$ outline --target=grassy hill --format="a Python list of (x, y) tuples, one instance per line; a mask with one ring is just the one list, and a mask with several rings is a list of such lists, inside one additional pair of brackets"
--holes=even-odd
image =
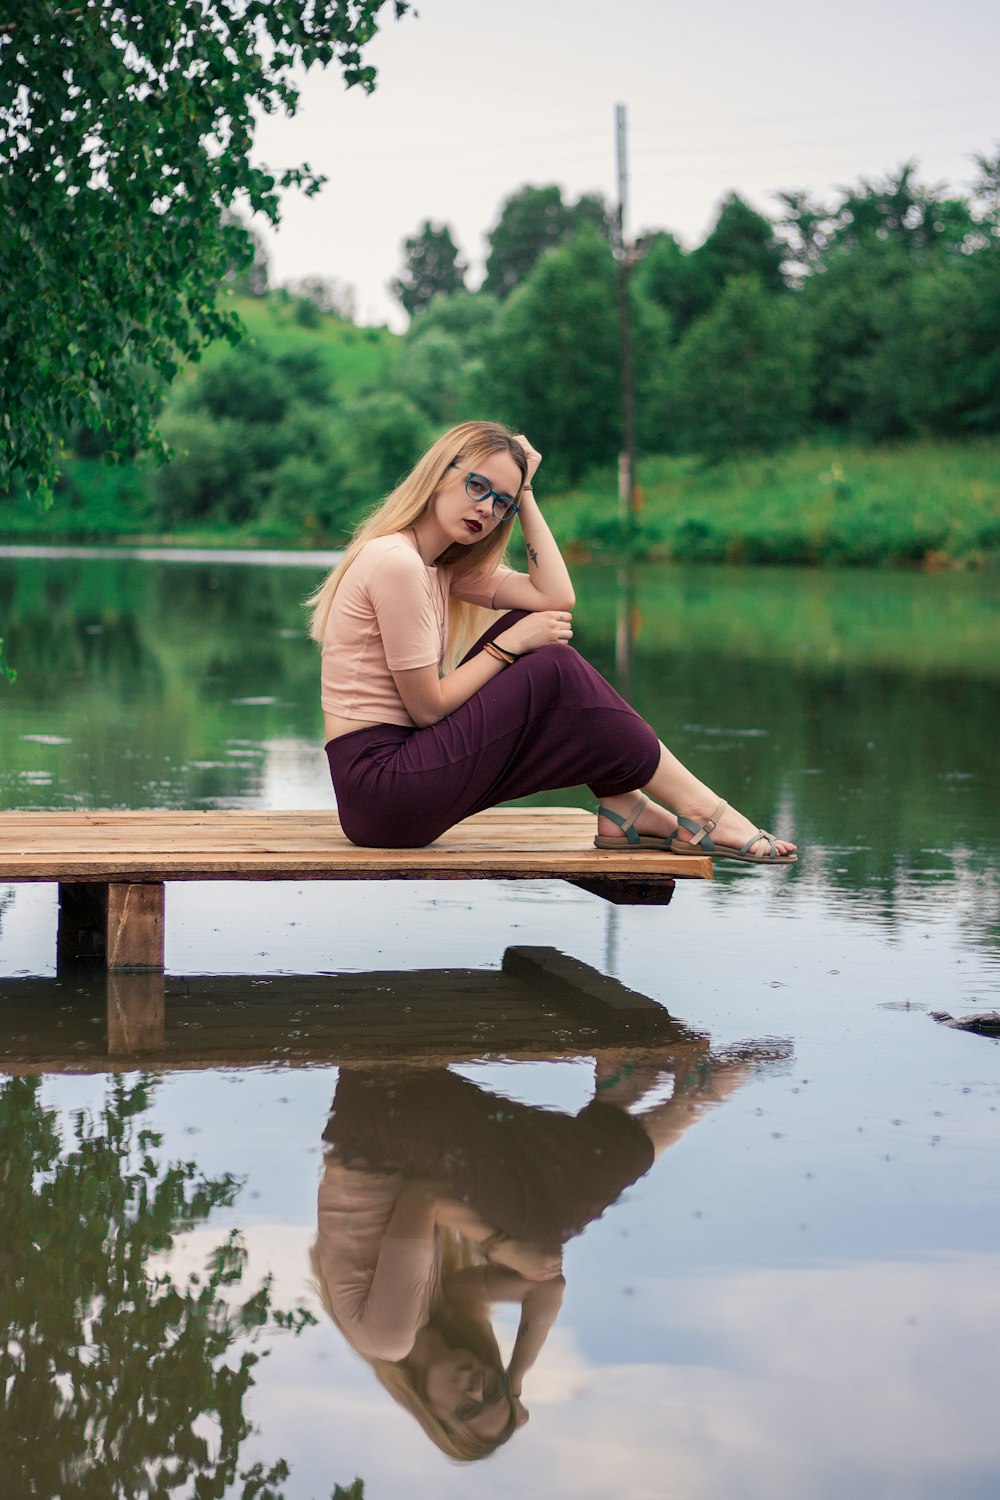
[[(304, 326), (297, 318), (292, 305), (283, 305), (275, 296), (264, 299), (234, 297), (233, 303), (251, 339), (258, 341), (276, 356), (300, 349), (321, 350), (335, 390), (341, 398), (350, 398), (366, 388), (378, 385), (389, 373), (401, 339), (384, 327), (358, 327), (329, 314), (318, 313), (315, 326)], [(200, 364), (205, 366), (224, 358), (229, 348), (224, 342), (208, 348)], [(191, 376), (197, 367), (190, 367), (180, 379)]]

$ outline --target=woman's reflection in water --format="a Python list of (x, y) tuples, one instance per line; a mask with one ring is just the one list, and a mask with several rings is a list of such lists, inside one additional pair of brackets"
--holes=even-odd
[[(599, 1062), (594, 1098), (574, 1117), (498, 1098), (447, 1069), (342, 1069), (324, 1139), (329, 1147), (320, 1191), (313, 1265), (325, 1309), (396, 1400), (410, 1410), (439, 1448), (456, 1460), (476, 1460), (494, 1452), (527, 1420), (521, 1388), (558, 1312), (563, 1292), (562, 1246), (613, 1203), (711, 1105), (720, 1102), (745, 1081), (753, 1065), (749, 1061), (693, 1055), (688, 1048), (682, 1061), (630, 1068)], [(510, 1361), (505, 1368), (489, 1318), (493, 1303), (520, 1303), (520, 1322)], [(643, 1101), (669, 1074), (674, 1075), (671, 1097), (644, 1109)]]

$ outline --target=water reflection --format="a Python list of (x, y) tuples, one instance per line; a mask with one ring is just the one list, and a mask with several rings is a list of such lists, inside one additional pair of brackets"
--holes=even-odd
[[(446, 1069), (342, 1069), (324, 1139), (328, 1148), (318, 1202), (318, 1230), (312, 1260), (324, 1308), (352, 1347), (367, 1361), (384, 1387), (447, 1456), (468, 1462), (489, 1456), (528, 1420), (523, 1387), (559, 1312), (563, 1294), (563, 1246), (600, 1216), (711, 1108), (722, 1103), (776, 1053), (774, 1044), (728, 1056), (663, 1055), (634, 1062), (623, 1054), (598, 1061), (592, 1099), (574, 1116), (505, 1099)], [(519, 1306), (519, 1324), (509, 1359), (503, 1360), (489, 1315), (504, 1303)]]
[[(66, 1132), (55, 1109), (42, 1103), (40, 1078), (23, 1076), (0, 1081), (0, 1374), (5, 1392), (0, 1430), (0, 1471), (5, 1495), (50, 1497), (133, 1496), (176, 1492), (219, 1494), (236, 1479), (242, 1445), (251, 1431), (243, 1409), (259, 1357), (258, 1335), (269, 1324), (298, 1333), (315, 1319), (303, 1306), (284, 1314), (273, 1305), (269, 1279), (253, 1287), (243, 1285), (246, 1251), (238, 1230), (229, 1231), (198, 1272), (178, 1280), (162, 1263), (178, 1238), (198, 1228), (235, 1202), (241, 1184), (229, 1173), (206, 1177), (191, 1161), (165, 1160), (147, 1119), (157, 1081), (140, 1076), (110, 1079), (99, 1111), (77, 1113)], [(284, 1467), (241, 1474), (249, 1496)]]

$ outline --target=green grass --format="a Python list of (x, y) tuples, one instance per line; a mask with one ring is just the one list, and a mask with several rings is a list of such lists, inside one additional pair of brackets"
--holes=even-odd
[[(265, 346), (275, 357), (298, 349), (317, 349), (323, 354), (336, 394), (346, 400), (368, 387), (378, 386), (385, 378), (396, 356), (401, 339), (384, 327), (358, 327), (327, 314), (320, 314), (316, 328), (305, 328), (296, 320), (292, 306), (284, 306), (275, 298), (260, 299), (233, 296), (231, 303), (247, 329), (247, 336)], [(209, 365), (225, 357), (230, 347), (223, 342), (210, 347), (201, 360), (202, 365)], [(197, 371), (195, 366), (184, 372), (182, 378)]]
[[(946, 566), (953, 562), (974, 566), (992, 565), (1000, 552), (1000, 439), (983, 439), (963, 443), (911, 442), (871, 449), (856, 444), (808, 443), (776, 455), (708, 466), (691, 457), (654, 457), (641, 462), (639, 476), (644, 494), (636, 550), (642, 555), (667, 560), (766, 564), (903, 565)], [(594, 556), (609, 555), (620, 543), (614, 476), (610, 471), (593, 476), (575, 491), (554, 501), (550, 515), (560, 540)]]

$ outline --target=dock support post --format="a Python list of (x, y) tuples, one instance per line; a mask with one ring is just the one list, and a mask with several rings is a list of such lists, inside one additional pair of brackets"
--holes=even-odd
[(160, 882), (129, 883), (63, 882), (59, 886), (59, 916), (57, 946), (57, 971), (84, 963), (96, 963), (110, 970), (136, 969), (162, 971), (164, 964), (164, 884)]

